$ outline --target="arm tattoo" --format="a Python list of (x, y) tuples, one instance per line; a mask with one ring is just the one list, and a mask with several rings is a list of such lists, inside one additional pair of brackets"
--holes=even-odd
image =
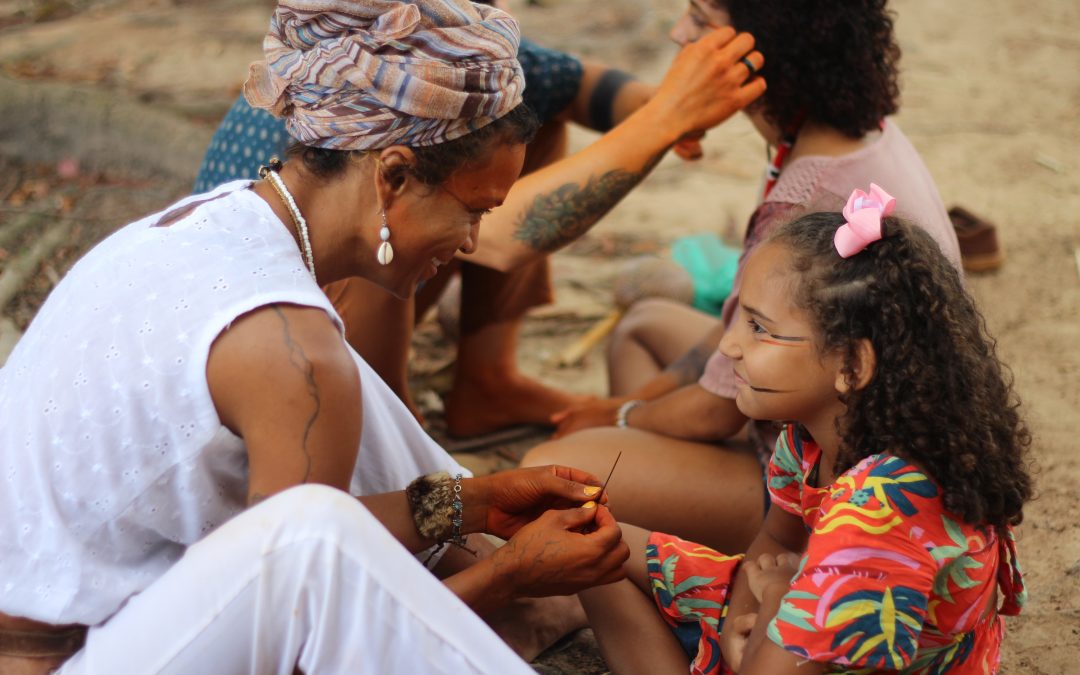
[(691, 349), (667, 366), (663, 371), (674, 376), (681, 386), (689, 385), (697, 381), (703, 374), (707, 363), (713, 352), (700, 345), (696, 345)]
[(521, 215), (513, 236), (538, 251), (551, 252), (578, 238), (587, 231), (612, 208), (655, 167), (666, 152), (666, 148), (649, 160), (639, 171), (633, 172), (620, 169), (611, 170), (598, 177), (591, 175), (584, 186), (571, 182), (563, 185), (550, 192), (537, 196), (530, 207)]
[(305, 456), (306, 465), (301, 483), (306, 483), (310, 476), (312, 461), (311, 453), (307, 446), (311, 432), (321, 410), (321, 402), (320, 393), (314, 377), (314, 366), (304, 353), (303, 348), (292, 339), (288, 319), (278, 306), (272, 307), (282, 321), (283, 325), (283, 337), (289, 353), (289, 363), (303, 374), (306, 382), (308, 393), (314, 404), (314, 409), (305, 426), (301, 450)]

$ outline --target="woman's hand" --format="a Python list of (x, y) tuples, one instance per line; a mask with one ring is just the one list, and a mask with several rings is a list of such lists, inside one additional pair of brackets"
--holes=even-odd
[[(511, 539), (522, 527), (538, 518), (548, 510), (573, 508), (596, 498), (600, 491), (600, 482), (594, 475), (574, 468), (559, 466), (547, 466), (512, 470), (474, 479), (480, 488), (479, 505), (485, 507), (483, 531), (507, 540)], [(466, 508), (470, 499), (465, 498)]]
[(553, 438), (560, 438), (576, 431), (590, 428), (615, 425), (618, 408), (624, 403), (626, 399), (618, 398), (608, 398), (588, 401), (555, 413), (551, 417), (551, 422), (557, 426)]
[[(671, 65), (657, 92), (643, 108), (650, 108), (658, 112), (678, 138), (689, 136), (693, 138), (722, 122), (762, 95), (767, 87), (761, 77), (748, 78), (750, 69), (739, 60), (746, 56), (759, 71), (764, 63), (764, 57), (754, 49), (754, 38), (746, 33), (737, 33), (728, 26), (710, 32), (697, 41), (683, 47)], [(692, 154), (693, 143), (683, 151)]]
[(746, 570), (750, 590), (756, 600), (760, 603), (768, 591), (785, 593), (798, 569), (800, 557), (792, 553), (786, 553), (776, 556), (767, 553), (762, 555), (754, 561), (744, 561), (743, 565)]
[(506, 544), (495, 551), (491, 558), (496, 577), (513, 589), (513, 597), (539, 597), (551, 595), (568, 595), (593, 586), (615, 582), (625, 577), (623, 566), (630, 553), (618, 525), (608, 509), (600, 504), (584, 507), (548, 511), (521, 528)]
[(673, 152), (684, 161), (695, 161), (701, 158), (704, 154), (701, 142), (705, 135), (705, 132), (692, 132), (683, 136), (672, 148)]

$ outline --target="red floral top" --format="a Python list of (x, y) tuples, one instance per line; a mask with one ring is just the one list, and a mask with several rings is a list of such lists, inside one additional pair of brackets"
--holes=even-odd
[(825, 488), (814, 487), (821, 450), (814, 442), (801, 440), (792, 425), (784, 428), (769, 467), (769, 484), (773, 505), (803, 519), (810, 533), (807, 550), (778, 613), (769, 628), (769, 638), (786, 649), (816, 662), (828, 662), (841, 671), (884, 669), (913, 673), (991, 673), (997, 671), (1004, 628), (1002, 614), (1017, 614), (1026, 597), (1012, 535), (1000, 538), (993, 529), (966, 524), (944, 509), (938, 486), (916, 467), (899, 457), (883, 454), (869, 456)]

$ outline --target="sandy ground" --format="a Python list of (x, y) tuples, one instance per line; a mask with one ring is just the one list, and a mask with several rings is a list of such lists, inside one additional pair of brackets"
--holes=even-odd
[[(1069, 448), (1080, 430), (1080, 160), (1080, 5), (1073, 0), (900, 0), (893, 2), (904, 59), (902, 127), (926, 159), (947, 204), (960, 203), (996, 221), (1009, 259), (1000, 271), (971, 278), (971, 285), (1016, 379), (1035, 436), (1039, 497), (1028, 507), (1020, 545), (1032, 598), (1024, 616), (1010, 621), (1004, 669), (1017, 673), (1076, 673), (1080, 647), (1080, 522), (1076, 514), (1080, 461)], [(64, 244), (34, 264), (0, 314), (0, 358), (73, 259), (112, 228), (186, 193), (214, 124), (235, 96), (249, 61), (256, 58), (271, 3), (265, 0), (0, 0), (0, 290), (45, 231), (57, 230)], [(600, 395), (607, 384), (602, 357), (598, 350), (579, 368), (558, 370), (545, 365), (547, 357), (571, 341), (610, 307), (610, 281), (628, 255), (661, 250), (678, 235), (712, 229), (736, 240), (753, 205), (763, 163), (764, 145), (744, 120), (737, 118), (708, 135), (706, 159), (689, 166), (671, 157), (588, 237), (554, 259), (559, 300), (527, 321), (521, 355), (525, 370), (568, 388)], [(619, 66), (656, 81), (673, 51), (664, 36), (682, 5), (674, 0), (541, 0), (541, 5), (512, 2), (528, 36), (542, 43)], [(452, 356), (434, 323), (427, 322), (418, 333), (417, 392), (438, 431), (438, 396), (446, 381), (439, 373)], [(587, 634), (537, 667), (546, 672), (603, 672)], [(505, 444), (462, 457), (480, 472), (509, 466), (524, 445)], [(593, 139), (584, 131), (571, 137), (578, 148)]]

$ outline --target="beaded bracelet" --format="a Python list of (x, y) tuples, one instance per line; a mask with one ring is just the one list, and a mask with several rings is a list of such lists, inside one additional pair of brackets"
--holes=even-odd
[(616, 417), (615, 426), (619, 428), (628, 428), (628, 414), (634, 409), (644, 404), (646, 401), (639, 399), (624, 402), (617, 410)]
[(451, 521), (453, 526), (451, 535), (449, 539), (450, 543), (460, 547), (465, 548), (465, 539), (461, 531), (461, 527), (463, 523), (463, 503), (461, 499), (461, 490), (462, 492), (461, 480), (464, 474), (458, 473), (453, 478), (454, 483), (452, 488), (453, 494), (453, 500), (451, 504), (453, 512), (453, 517)]

